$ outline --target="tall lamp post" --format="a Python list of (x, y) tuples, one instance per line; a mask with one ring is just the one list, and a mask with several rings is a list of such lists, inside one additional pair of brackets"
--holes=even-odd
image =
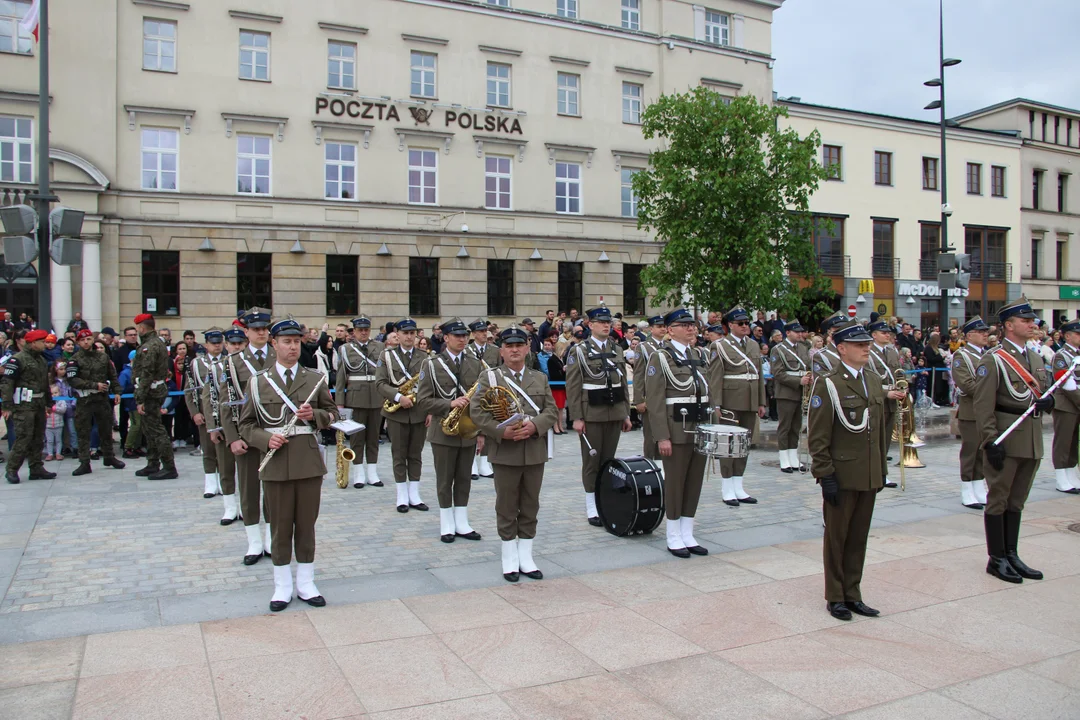
[[(958, 65), (962, 60), (954, 58), (946, 58), (944, 54), (943, 9), (943, 0), (939, 0), (939, 76), (924, 83), (927, 87), (938, 87), (940, 92), (939, 99), (931, 102), (924, 108), (928, 110), (940, 109), (940, 169), (941, 173), (940, 184), (941, 208), (940, 243), (939, 251), (943, 256), (950, 252), (948, 241), (948, 219), (952, 212), (947, 197), (946, 119), (945, 98), (945, 68)], [(948, 320), (949, 296), (943, 292), (940, 301), (940, 324), (946, 337), (949, 331)], [(952, 265), (946, 267), (939, 263), (939, 270), (951, 269)]]

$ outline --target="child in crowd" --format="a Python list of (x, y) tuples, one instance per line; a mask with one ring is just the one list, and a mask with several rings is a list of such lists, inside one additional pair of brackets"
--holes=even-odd
[[(46, 411), (45, 461), (63, 460), (62, 447), (65, 414), (69, 403), (63, 400), (55, 400), (53, 406)], [(51, 395), (55, 398), (62, 396), (61, 388), (54, 375), (53, 381), (50, 385)]]
[(914, 390), (914, 397), (916, 404), (925, 395), (928, 385), (928, 377), (929, 373), (925, 362), (925, 358), (920, 355), (917, 361), (916, 369), (920, 371), (912, 376), (912, 386)]

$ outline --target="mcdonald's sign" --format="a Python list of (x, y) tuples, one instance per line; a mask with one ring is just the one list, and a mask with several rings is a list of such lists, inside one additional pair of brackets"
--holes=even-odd
[(858, 294), (868, 294), (873, 295), (875, 291), (873, 279), (863, 279), (859, 281), (858, 290)]

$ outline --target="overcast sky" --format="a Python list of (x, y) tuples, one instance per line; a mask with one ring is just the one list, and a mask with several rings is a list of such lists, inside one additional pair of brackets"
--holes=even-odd
[[(781, 97), (798, 96), (806, 102), (922, 119), (937, 119), (937, 112), (922, 109), (938, 92), (921, 84), (938, 74), (938, 0), (785, 0), (783, 7), (774, 13), (773, 54), (777, 59), (773, 88)], [(964, 62), (947, 70), (946, 109), (950, 117), (1015, 97), (1023, 97), (1065, 107), (1080, 108), (1080, 0), (945, 0), (945, 54)]]

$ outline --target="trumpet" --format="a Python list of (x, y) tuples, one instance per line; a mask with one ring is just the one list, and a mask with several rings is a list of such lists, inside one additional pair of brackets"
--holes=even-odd
[[(464, 439), (473, 439), (481, 432), (471, 418), (468, 403), (462, 407), (452, 409), (440, 424), (443, 433), (452, 437), (460, 437)], [(478, 386), (478, 381), (469, 388), (464, 396), (470, 400), (476, 393)]]
[[(348, 487), (349, 467), (355, 459), (355, 453), (346, 443), (346, 434), (342, 431), (337, 429), (336, 436), (336, 468), (335, 479), (338, 487), (343, 489)], [(340, 411), (341, 419), (351, 419), (352, 410), (348, 409), (344, 409)]]
[(907, 409), (910, 405), (910, 398), (908, 394), (909, 380), (901, 367), (894, 372), (894, 380), (893, 389), (904, 392), (904, 397), (896, 401), (899, 420), (899, 427), (898, 432), (900, 455), (900, 488), (903, 492), (906, 488), (906, 482), (905, 471), (906, 467), (905, 444), (907, 437), (904, 421)]
[[(415, 403), (417, 393), (416, 388), (420, 373), (416, 373), (396, 389), (403, 397), (407, 396)], [(396, 402), (388, 399), (384, 401), (383, 410), (388, 413), (393, 413), (398, 411), (402, 407), (400, 402)]]

